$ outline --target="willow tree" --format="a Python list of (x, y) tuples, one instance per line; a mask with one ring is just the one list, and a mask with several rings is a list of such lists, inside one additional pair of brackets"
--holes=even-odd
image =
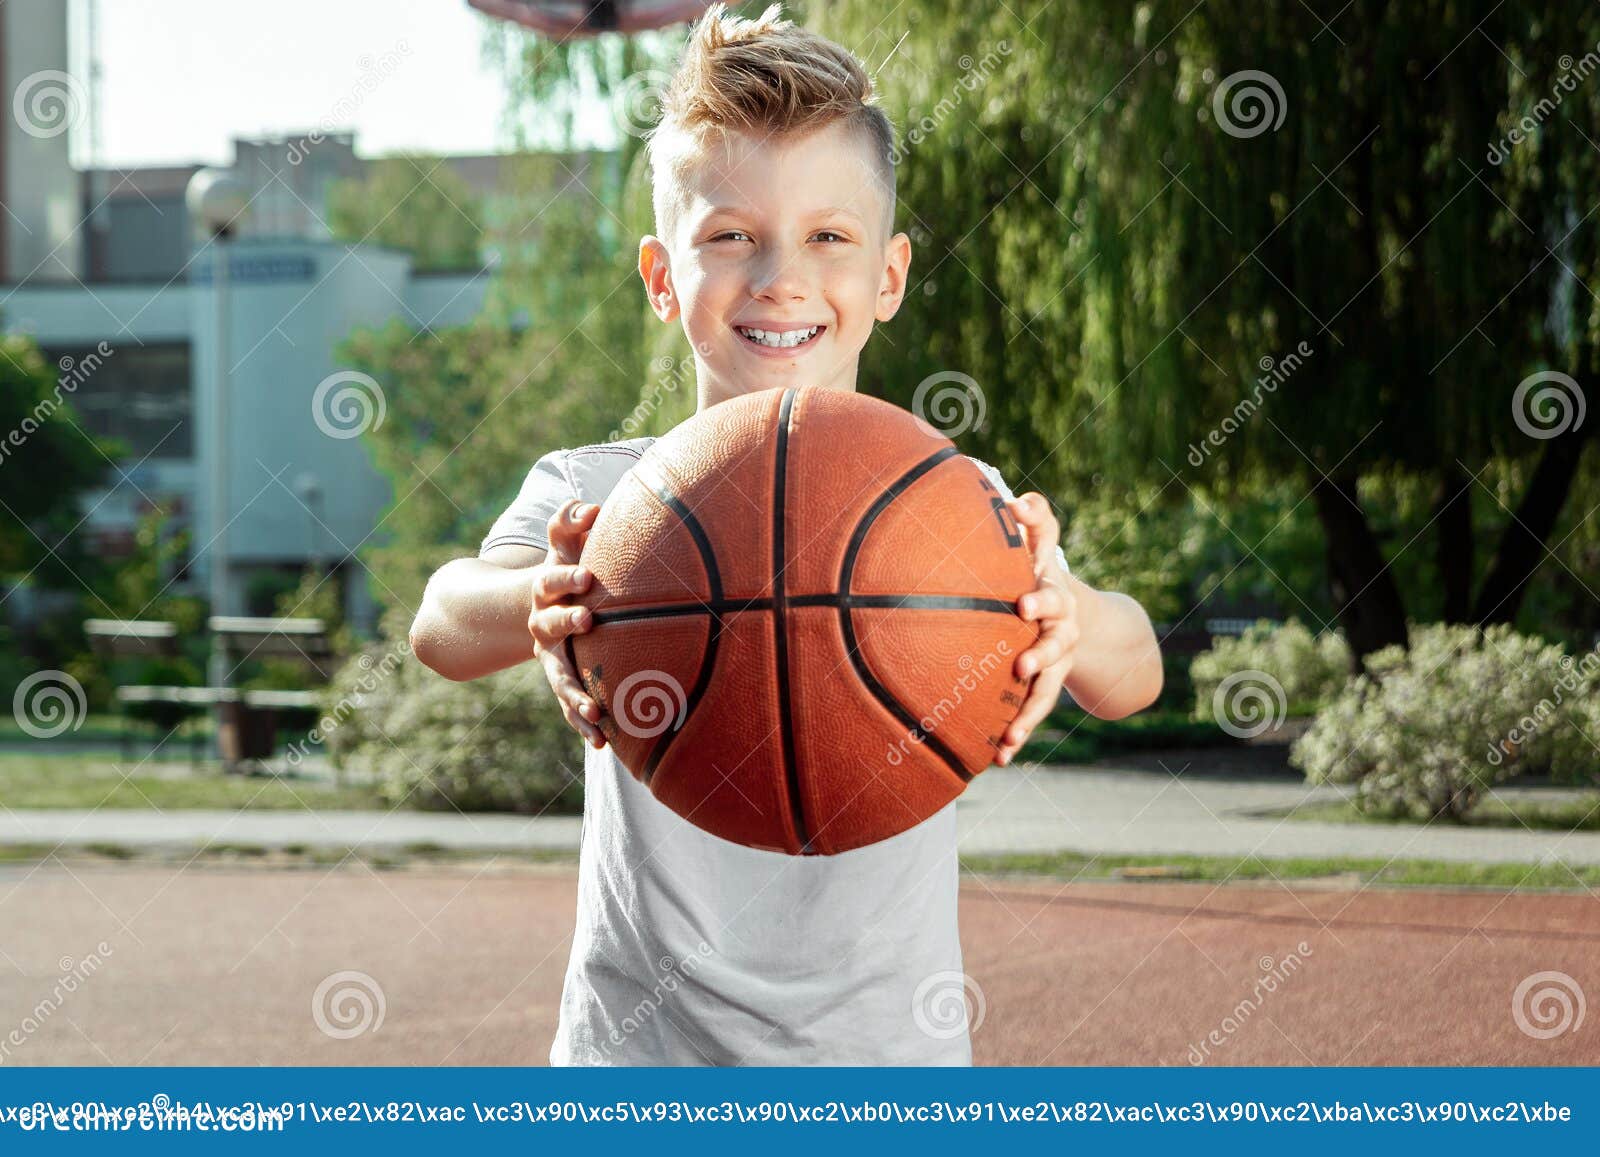
[[(1313, 4), (1069, 0), (990, 6), (933, 0), (891, 14), (867, 0), (819, 5), (814, 23), (868, 59), (900, 130), (902, 218), (917, 245), (912, 293), (890, 343), (870, 347), (864, 376), (900, 402), (940, 370), (968, 374), (982, 389), (987, 418), (963, 440), (1027, 471), (1026, 480), (1065, 495), (1103, 478), (1241, 498), (1269, 480), (1293, 479), (1315, 511), (1324, 536), (1331, 601), (1358, 656), (1405, 637), (1409, 595), (1391, 574), (1398, 552), (1434, 551), (1446, 620), (1512, 621), (1571, 490), (1594, 422), (1579, 421), (1583, 388), (1600, 370), (1596, 199), (1600, 187), (1600, 11), (1554, 2), (1485, 7), (1452, 2)], [(1385, 474), (1422, 480), (1431, 490), (1432, 517), (1414, 543), (1381, 544), (1361, 481)], [(1488, 473), (1525, 479), (1494, 542), (1476, 541)]]

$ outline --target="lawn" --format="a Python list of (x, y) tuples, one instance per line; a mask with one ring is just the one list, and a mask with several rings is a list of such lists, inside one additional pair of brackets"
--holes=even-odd
[[(1508, 800), (1501, 797), (1490, 797), (1481, 802), (1462, 820), (1437, 820), (1432, 822), (1454, 826), (1561, 831), (1600, 831), (1600, 793), (1591, 793), (1579, 798), (1545, 803), (1523, 799)], [(1308, 804), (1284, 814), (1288, 819), (1302, 821), (1417, 825), (1426, 821), (1418, 818), (1370, 816), (1358, 811), (1352, 803), (1330, 802), (1321, 804)]]
[(111, 756), (73, 754), (47, 755), (0, 753), (0, 805), (13, 809), (83, 809), (102, 808), (133, 809), (310, 810), (387, 808), (369, 786), (336, 787), (325, 781), (300, 778), (225, 776), (208, 765), (193, 769), (185, 762), (123, 762)]

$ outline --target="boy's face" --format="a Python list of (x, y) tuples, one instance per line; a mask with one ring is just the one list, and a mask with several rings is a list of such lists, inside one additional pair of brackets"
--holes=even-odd
[(703, 151), (685, 175), (679, 208), (665, 240), (647, 236), (641, 241), (640, 270), (656, 314), (667, 323), (679, 317), (696, 354), (699, 408), (758, 390), (805, 385), (854, 390), (859, 356), (876, 321), (888, 321), (897, 311), (905, 289), (911, 246), (904, 233), (888, 236), (886, 196), (872, 175), (865, 143), (842, 124), (837, 123), (803, 137), (765, 139), (732, 132)]

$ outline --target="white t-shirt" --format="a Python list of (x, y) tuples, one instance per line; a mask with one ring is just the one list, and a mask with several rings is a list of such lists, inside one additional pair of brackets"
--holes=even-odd
[[(793, 856), (750, 848), (716, 837), (679, 817), (632, 776), (608, 746), (598, 751), (586, 744), (577, 919), (551, 1060), (553, 1065), (971, 1065), (971, 1051), (957, 917), (958, 877), (955, 801), (917, 826), (880, 843), (831, 856)], [(517, 543), (547, 549), (547, 520), (569, 498), (601, 504), (654, 439), (641, 438), (553, 452), (536, 461), (513, 504), (497, 519), (480, 550)], [(1004, 497), (1013, 495), (996, 470), (977, 463)]]

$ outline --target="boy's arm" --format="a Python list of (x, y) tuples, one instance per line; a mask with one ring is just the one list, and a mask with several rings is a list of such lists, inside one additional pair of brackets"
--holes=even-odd
[(1077, 604), (1080, 633), (1073, 664), (1063, 684), (1076, 703), (1098, 718), (1113, 720), (1123, 718), (1151, 705), (1160, 693), (1164, 677), (1158, 641), (1146, 611), (1134, 598), (1122, 593), (1096, 590), (1069, 574), (1066, 580), (1071, 587)]

